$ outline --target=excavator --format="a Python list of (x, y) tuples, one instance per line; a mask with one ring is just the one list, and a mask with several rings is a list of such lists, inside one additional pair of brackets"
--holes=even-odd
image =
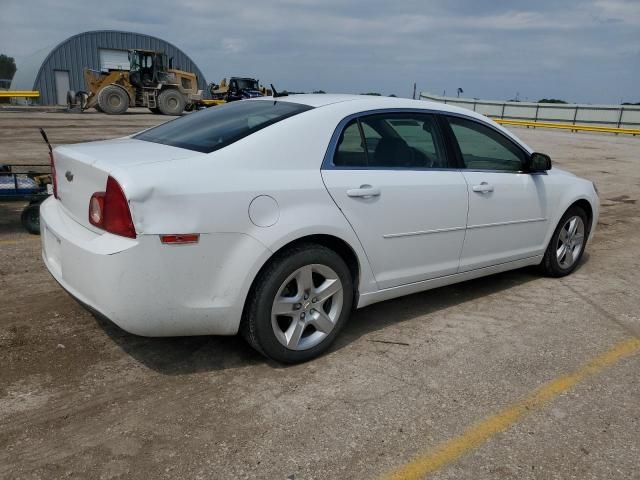
[(134, 49), (129, 51), (130, 70), (113, 69), (106, 72), (85, 69), (84, 76), (87, 92), (78, 92), (68, 91), (67, 102), (70, 108), (80, 105), (82, 110), (92, 108), (110, 115), (124, 114), (129, 107), (146, 107), (154, 113), (169, 115), (179, 115), (185, 110), (189, 111), (202, 102), (202, 90), (198, 90), (198, 78), (194, 73), (172, 68), (172, 59), (162, 52), (150, 50)]

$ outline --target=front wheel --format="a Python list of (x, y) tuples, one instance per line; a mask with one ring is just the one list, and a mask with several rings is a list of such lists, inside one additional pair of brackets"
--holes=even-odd
[(163, 114), (176, 116), (182, 114), (186, 104), (184, 96), (176, 89), (166, 89), (159, 94), (157, 99), (159, 111)]
[(129, 106), (129, 97), (126, 91), (122, 88), (116, 85), (108, 85), (103, 87), (98, 94), (98, 104), (102, 112), (111, 115), (119, 115), (125, 113)]
[(349, 269), (342, 258), (334, 251), (320, 245), (303, 244), (278, 254), (260, 273), (247, 301), (241, 327), (242, 334), (255, 349), (274, 360), (285, 363), (296, 363), (306, 361), (318, 356), (329, 347), (350, 315), (354, 296), (353, 280)]
[(578, 265), (585, 249), (588, 233), (588, 218), (584, 210), (580, 207), (574, 206), (565, 212), (552, 236), (544, 256), (541, 266), (542, 270), (548, 275), (554, 277), (561, 277), (572, 273)]

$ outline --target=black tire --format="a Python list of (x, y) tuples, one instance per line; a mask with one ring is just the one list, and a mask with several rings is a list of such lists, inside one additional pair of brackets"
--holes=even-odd
[(126, 91), (121, 87), (114, 85), (108, 85), (101, 90), (98, 95), (98, 105), (103, 112), (110, 115), (119, 115), (125, 113), (129, 106), (129, 97)]
[[(553, 277), (562, 277), (570, 274), (576, 269), (580, 262), (585, 251), (587, 239), (589, 234), (590, 226), (588, 222), (588, 217), (585, 211), (581, 208), (577, 206), (573, 206), (567, 210), (560, 220), (552, 236), (541, 263), (540, 268), (544, 274)], [(555, 252), (559, 244), (561, 234), (564, 227), (568, 220), (575, 216), (580, 217), (584, 226), (584, 234), (582, 243), (582, 247), (571, 265), (565, 268), (560, 263)]]
[(157, 100), (159, 109), (162, 114), (176, 116), (182, 114), (185, 108), (186, 102), (184, 96), (176, 89), (171, 88), (163, 91), (159, 94)]
[[(354, 297), (353, 280), (349, 269), (342, 258), (333, 250), (317, 244), (305, 243), (280, 252), (261, 270), (256, 279), (247, 299), (240, 328), (240, 333), (254, 349), (266, 356), (281, 363), (297, 363), (307, 361), (320, 355), (330, 346), (350, 316)], [(293, 350), (280, 343), (272, 327), (271, 312), (273, 303), (279, 290), (290, 275), (306, 265), (319, 265), (328, 266), (336, 273), (342, 285), (342, 308), (332, 330), (316, 345), (304, 350)]]
[(40, 204), (31, 204), (26, 207), (22, 212), (21, 217), (21, 222), (24, 227), (30, 234), (39, 235), (40, 233), (40, 215), (39, 211), (40, 207)]

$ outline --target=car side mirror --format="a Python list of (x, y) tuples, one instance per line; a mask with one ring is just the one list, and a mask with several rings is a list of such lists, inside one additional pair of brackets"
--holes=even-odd
[(552, 166), (551, 158), (547, 155), (542, 153), (535, 152), (531, 154), (528, 163), (528, 172), (542, 172), (550, 170)]

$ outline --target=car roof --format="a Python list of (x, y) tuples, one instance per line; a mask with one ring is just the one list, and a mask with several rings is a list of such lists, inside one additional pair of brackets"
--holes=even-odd
[(388, 97), (368, 95), (338, 94), (296, 94), (280, 97), (261, 97), (245, 101), (277, 101), (295, 103), (306, 105), (319, 109), (335, 109), (346, 115), (381, 109), (419, 109), (442, 113), (456, 114), (476, 119), (489, 124), (506, 135), (531, 153), (532, 149), (510, 131), (483, 115), (468, 109), (440, 102), (425, 100), (418, 100), (396, 97)]
[(349, 102), (349, 106), (353, 108), (354, 112), (371, 109), (382, 108), (414, 108), (435, 110), (443, 112), (465, 113), (469, 110), (438, 102), (423, 100), (418, 100), (396, 97), (389, 97), (369, 95), (339, 94), (294, 94), (280, 97), (262, 97), (254, 100), (265, 100), (278, 101), (302, 104), (317, 108)]
[(350, 94), (293, 94), (280, 97), (262, 97), (265, 99), (271, 99), (279, 101), (303, 104), (315, 107), (320, 107), (337, 103), (357, 100), (361, 96)]

